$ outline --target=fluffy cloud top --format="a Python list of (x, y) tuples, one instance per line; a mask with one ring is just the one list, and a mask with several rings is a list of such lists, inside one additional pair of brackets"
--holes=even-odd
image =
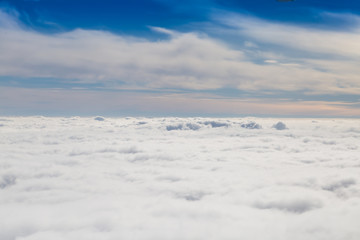
[[(1, 117), (0, 122), (0, 212), (0, 240), (95, 239), (115, 240), (120, 239), (158, 240), (173, 239), (185, 240), (198, 239), (234, 239), (301, 240), (305, 239), (356, 240), (360, 237), (358, 222), (360, 215), (360, 180), (359, 171), (360, 129), (357, 120), (332, 119), (188, 118), (115, 118), (95, 117), (87, 118)], [(285, 131), (278, 131), (272, 126), (280, 121), (289, 128)], [(243, 127), (257, 124), (263, 128)], [(173, 129), (169, 132), (169, 126), (182, 126)]]

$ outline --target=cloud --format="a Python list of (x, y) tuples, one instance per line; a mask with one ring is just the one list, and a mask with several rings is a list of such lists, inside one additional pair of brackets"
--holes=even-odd
[[(3, 53), (0, 58), (1, 65), (0, 74), (4, 76), (27, 77), (45, 77), (65, 79), (75, 79), (87, 82), (98, 82), (116, 86), (123, 85), (128, 86), (154, 88), (177, 87), (195, 89), (211, 89), (223, 86), (220, 79), (226, 70), (216, 64), (223, 65), (241, 57), (241, 52), (233, 51), (219, 44), (210, 38), (193, 33), (180, 34), (176, 36), (172, 36), (170, 40), (154, 42), (128, 36), (121, 36), (99, 31), (89, 31), (80, 29), (70, 32), (54, 35), (46, 35), (24, 29), (7, 29), (1, 28), (1, 43), (0, 48)], [(156, 27), (166, 33), (171, 31)]]
[(283, 130), (288, 129), (284, 123), (283, 122), (279, 122), (275, 124), (274, 123), (273, 128), (274, 128), (278, 130)]
[(201, 127), (201, 126), (195, 123), (189, 123), (183, 124), (181, 123), (177, 125), (170, 125), (166, 126), (166, 130), (168, 131), (179, 130), (191, 130), (196, 131), (200, 129)]
[[(358, 125), (358, 119), (323, 119), (221, 118), (115, 118), (107, 117), (105, 121), (95, 121), (93, 117), (2, 117), (0, 121), (6, 123), (0, 136), (0, 226), (0, 240), (23, 239), (124, 239), (219, 239), (259, 239), (280, 240), (293, 239), (358, 239), (360, 232), (358, 226), (360, 199), (358, 150), (349, 150), (348, 146), (360, 137), (360, 131), (349, 132), (349, 127)], [(199, 131), (167, 131), (166, 126), (179, 124), (201, 125)], [(242, 128), (241, 123), (257, 122), (263, 129), (249, 130)], [(274, 123), (282, 121), (291, 127), (286, 131), (278, 131), (272, 127)], [(212, 128), (204, 122), (229, 123), (227, 127)], [(321, 144), (328, 139), (336, 140), (336, 145)], [(309, 139), (309, 143), (302, 142), (304, 138)], [(58, 144), (43, 144), (54, 141)], [(138, 122), (147, 122), (143, 126)]]
[(2, 178), (1, 182), (0, 180), (0, 189), (2, 189), (12, 186), (10, 185), (14, 185), (16, 182), (16, 177), (12, 175), (5, 175)]
[(95, 116), (94, 120), (99, 121), (105, 121), (105, 118), (104, 118), (100, 116), (96, 117)]
[[(360, 48), (358, 43), (360, 40), (360, 17), (356, 15), (323, 13), (324, 15), (335, 16), (338, 18), (351, 19), (352, 27), (345, 29), (322, 29), (315, 26), (299, 26), (283, 23), (268, 21), (253, 17), (228, 13), (224, 15), (219, 15), (215, 18), (222, 23), (232, 27), (228, 32), (229, 36), (236, 37), (250, 41), (257, 45), (258, 49), (252, 52), (259, 54), (260, 59), (267, 63), (282, 65), (284, 69), (290, 66), (293, 77), (283, 71), (284, 75), (288, 81), (296, 83), (298, 87), (313, 88), (308, 92), (326, 93), (343, 92), (359, 94), (359, 87), (356, 76), (360, 73), (357, 64), (360, 58)], [(313, 87), (305, 86), (307, 83), (315, 85)]]
[[(159, 27), (150, 27), (155, 31), (167, 34), (169, 38), (157, 41), (151, 41), (144, 38), (137, 38), (126, 35), (117, 35), (109, 32), (78, 29), (73, 31), (55, 34), (43, 34), (21, 26), (17, 22), (15, 17), (11, 17), (8, 13), (1, 11), (0, 20), (0, 52), (0, 75), (9, 77), (38, 78), (63, 79), (69, 82), (98, 83), (108, 88), (134, 88), (153, 89), (176, 88), (196, 90), (204, 90), (224, 88), (236, 88), (245, 91), (277, 90), (292, 91), (305, 91), (311, 93), (348, 93), (359, 94), (360, 88), (357, 78), (360, 70), (357, 68), (359, 35), (357, 31), (347, 32), (316, 31), (290, 25), (276, 24), (253, 18), (240, 17), (234, 18), (230, 17), (226, 18), (226, 23), (235, 27), (241, 38), (251, 38), (251, 41), (245, 41), (245, 48), (232, 48), (223, 41), (199, 32), (191, 32), (183, 33)], [(295, 57), (290, 54), (284, 54), (286, 49), (307, 51), (310, 57)], [(264, 44), (276, 44), (280, 49), (265, 49)], [(324, 57), (311, 58), (312, 54), (324, 54)], [(336, 56), (329, 60), (328, 56)], [(259, 64), (258, 59), (264, 57)], [(340, 60), (340, 56), (347, 59)]]
[(261, 129), (262, 127), (262, 126), (255, 122), (252, 121), (248, 123), (242, 123), (241, 126), (242, 128), (251, 129)]
[(212, 128), (225, 127), (229, 127), (229, 125), (230, 124), (221, 122), (213, 121), (206, 121), (202, 124), (206, 125), (210, 125)]
[(323, 186), (323, 189), (326, 190), (331, 191), (335, 191), (342, 188), (347, 188), (351, 186), (356, 184), (356, 180), (352, 178), (345, 178), (347, 179), (336, 180)]
[[(355, 15), (351, 15), (352, 21), (356, 23), (353, 28), (346, 31), (334, 30), (326, 30), (313, 27), (309, 27), (297, 26), (284, 23), (275, 23), (257, 18), (253, 18), (248, 16), (238, 15), (234, 15), (231, 17), (224, 17), (221, 21), (235, 28), (244, 35), (253, 39), (260, 43), (269, 43), (284, 47), (284, 49), (295, 49), (308, 52), (308, 53), (317, 56), (314, 54), (323, 54), (334, 57), (345, 57), (358, 59), (360, 56), (360, 48), (358, 44), (356, 44), (360, 38), (360, 17)], [(346, 13), (344, 17), (348, 17)], [(341, 16), (339, 13), (337, 16)]]
[(19, 12), (14, 9), (7, 6), (4, 6), (6, 7), (0, 5), (0, 29), (19, 29), (20, 25), (20, 23), (18, 20), (19, 16)]
[(321, 207), (322, 203), (317, 200), (309, 199), (297, 199), (285, 200), (281, 199), (283, 200), (274, 201), (256, 202), (254, 205), (254, 207), (262, 209), (274, 209), (286, 211), (296, 213), (302, 213)]
[(168, 35), (173, 36), (177, 35), (178, 33), (174, 31), (171, 31), (171, 30), (159, 27), (150, 27), (150, 29), (156, 32), (161, 33)]

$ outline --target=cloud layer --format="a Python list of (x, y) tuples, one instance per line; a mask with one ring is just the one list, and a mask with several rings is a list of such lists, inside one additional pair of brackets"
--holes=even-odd
[[(239, 38), (238, 47), (232, 48), (223, 41), (198, 32), (182, 33), (156, 27), (151, 29), (167, 36), (155, 41), (123, 35), (117, 35), (109, 32), (78, 29), (73, 31), (57, 34), (42, 34), (21, 26), (14, 15), (2, 11), (0, 15), (0, 52), (0, 75), (13, 77), (66, 79), (89, 83), (99, 83), (111, 88), (175, 88), (203, 90), (225, 88), (235, 88), (246, 91), (272, 90), (295, 91), (304, 91), (310, 93), (346, 93), (359, 94), (359, 70), (357, 66), (360, 56), (358, 44), (360, 36), (358, 26), (349, 32), (343, 32), (327, 30), (310, 30), (303, 27), (272, 23), (244, 16), (229, 16), (220, 20), (233, 27), (233, 39)], [(298, 52), (307, 53), (302, 55)]]
[(117, 92), (117, 91), (106, 92), (100, 91), (92, 91), (80, 89), (71, 90), (55, 89), (32, 89), (4, 87), (0, 89), (0, 114), (21, 116), (26, 115), (37, 115), (66, 116), (77, 115), (86, 116), (93, 115), (94, 113), (113, 116), (228, 116), (304, 116), (323, 116), (331, 117), (333, 116), (360, 117), (358, 106), (349, 103), (318, 101), (298, 101), (292, 102), (292, 99), (269, 99), (265, 96), (261, 99), (251, 98), (233, 99), (225, 97), (220, 97), (209, 94), (173, 93), (124, 91)]
[[(98, 116), (90, 118), (46, 118), (42, 117), (10, 118), (0, 118), (0, 160), (0, 236), (1, 240), (84, 239), (157, 239), (182, 239), (266, 239), (271, 240), (304, 239), (355, 240), (360, 237), (357, 221), (360, 216), (359, 144), (360, 132), (357, 120), (327, 119), (300, 119), (220, 118), (107, 118)], [(272, 126), (280, 121), (286, 125), (287, 129), (279, 131)], [(168, 126), (184, 126), (170, 131)], [(244, 128), (256, 124), (262, 128)]]

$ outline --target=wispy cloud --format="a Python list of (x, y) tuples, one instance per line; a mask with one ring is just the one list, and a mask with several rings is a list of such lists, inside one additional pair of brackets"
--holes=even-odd
[[(194, 91), (206, 91), (220, 89), (236, 89), (244, 92), (255, 93), (260, 96), (262, 92), (300, 92), (305, 94), (304, 104), (299, 104), (298, 99), (288, 99), (293, 102), (289, 104), (281, 104), (279, 109), (273, 105), (272, 109), (277, 108), (276, 112), (293, 113), (295, 108), (301, 113), (312, 110), (313, 103), (307, 104), (311, 99), (306, 100), (306, 95), (327, 94), (334, 95), (345, 94), (360, 95), (360, 88), (358, 63), (360, 59), (360, 25), (349, 31), (321, 30), (270, 22), (247, 16), (229, 14), (215, 20), (229, 26), (220, 30), (238, 40), (238, 45), (229, 44), (226, 38), (213, 37), (212, 30), (197, 32), (184, 32), (152, 26), (151, 30), (168, 36), (157, 41), (126, 35), (120, 35), (109, 32), (78, 29), (73, 31), (54, 34), (43, 34), (20, 25), (16, 12), (0, 11), (0, 76), (16, 79), (46, 78), (50, 81), (68, 81), (67, 87), (74, 81), (74, 89), (80, 83), (111, 89), (124, 89), (163, 90), (168, 89)], [(323, 102), (319, 103), (325, 111), (325, 116), (344, 113), (348, 116), (359, 115), (353, 107), (343, 104), (339, 101), (332, 102), (338, 102), (336, 106)], [(264, 95), (260, 104), (251, 102), (241, 109), (253, 108), (260, 112), (269, 108)], [(218, 99), (212, 103), (221, 108), (225, 104), (230, 113), (234, 112), (231, 108), (244, 105), (243, 98), (237, 103), (226, 103)], [(193, 97), (195, 93), (186, 96)], [(195, 99), (188, 104), (194, 104)]]
[(232, 27), (231, 33), (247, 40), (262, 47), (255, 50), (263, 59), (268, 56), (273, 59), (265, 59), (265, 63), (277, 63), (285, 68), (292, 66), (290, 75), (279, 69), (278, 73), (284, 76), (288, 82), (292, 82), (299, 88), (303, 87), (307, 88), (310, 92), (334, 93), (338, 92), (359, 94), (360, 87), (358, 79), (360, 72), (358, 65), (360, 58), (360, 45), (358, 44), (360, 40), (360, 17), (354, 15), (344, 14), (329, 14), (328, 15), (338, 18), (352, 19), (353, 24), (351, 29), (344, 30), (327, 30), (301, 26), (297, 26), (280, 23), (275, 23), (243, 15), (221, 16), (220, 21)]
[[(262, 90), (266, 89), (289, 90), (303, 90), (328, 93), (343, 92), (360, 93), (357, 77), (360, 73), (356, 63), (360, 57), (359, 39), (360, 35), (358, 31), (348, 32), (314, 31), (303, 28), (266, 22), (258, 19), (242, 17), (226, 19), (226, 22), (237, 29), (239, 35), (250, 39), (257, 44), (274, 44), (282, 47), (281, 54), (271, 49), (259, 48), (250, 52), (246, 41), (244, 49), (233, 49), (222, 42), (206, 35), (194, 32), (182, 33), (153, 26), (153, 30), (170, 35), (169, 39), (154, 41), (101, 31), (94, 31), (78, 29), (74, 31), (51, 35), (42, 34), (18, 26), (15, 19), (5, 12), (1, 12), (1, 41), (0, 74), (4, 76), (33, 77), (45, 77), (71, 79), (76, 79), (86, 82), (101, 82), (105, 84), (157, 88), (213, 89), (225, 87), (232, 87), (244, 90)], [(296, 58), (285, 55), (285, 49), (304, 51), (314, 54), (322, 54), (326, 57), (306, 58)], [(259, 58), (259, 54), (264, 57), (263, 62), (254, 62), (253, 58)], [(339, 57), (347, 58), (340, 62)]]
[(342, 17), (347, 19), (351, 18), (354, 24), (352, 29), (348, 29), (348, 31), (334, 30), (323, 30), (313, 27), (296, 26), (282, 23), (275, 23), (243, 15), (235, 15), (222, 17), (221, 21), (233, 27), (241, 34), (262, 43), (269, 43), (278, 45), (286, 49), (289, 48), (308, 52), (311, 54), (325, 54), (334, 57), (346, 57), (352, 59), (356, 59), (360, 58), (360, 47), (358, 43), (360, 39), (360, 17), (353, 15), (349, 15), (331, 14), (338, 18)]

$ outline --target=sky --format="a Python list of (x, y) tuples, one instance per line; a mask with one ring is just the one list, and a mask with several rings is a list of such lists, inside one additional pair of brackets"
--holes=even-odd
[(360, 2), (355, 0), (341, 1), (299, 0), (288, 2), (279, 2), (275, 0), (230, 1), (210, 0), (146, 0), (119, 1), (111, 0), (8, 0), (0, 2), (0, 115), (36, 115), (57, 116), (80, 115), (133, 116), (278, 116), (301, 117), (360, 117)]

